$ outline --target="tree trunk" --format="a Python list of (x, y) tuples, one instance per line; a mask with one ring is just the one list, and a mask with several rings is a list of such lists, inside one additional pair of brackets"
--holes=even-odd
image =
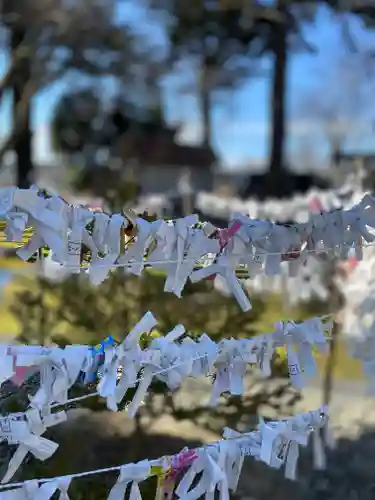
[[(16, 158), (17, 180), (17, 186), (20, 188), (28, 188), (32, 182), (33, 167), (32, 156), (32, 149), (31, 114), (31, 99), (28, 99), (26, 103), (22, 102), (24, 98), (24, 91), (31, 78), (31, 68), (30, 59), (28, 58), (23, 60), (19, 67), (15, 72), (14, 78), (12, 83), (13, 97), (13, 127), (17, 124), (20, 106), (26, 106), (23, 116), (19, 131), (13, 131), (16, 135), (13, 148)], [(12, 31), (11, 38), (11, 48), (13, 53), (21, 45), (27, 32), (23, 29), (14, 27)]]
[(209, 76), (209, 70), (208, 66), (204, 60), (201, 77), (199, 93), (200, 91), (200, 102), (202, 118), (203, 130), (203, 146), (207, 148), (211, 148), (212, 132), (211, 107), (211, 98), (209, 84), (208, 80)]
[(201, 117), (202, 117), (203, 133), (203, 146), (206, 148), (211, 148), (212, 136), (211, 105), (211, 91), (212, 91), (210, 83), (212, 61), (210, 60), (209, 53), (209, 48), (207, 44), (207, 34), (206, 29), (208, 17), (208, 13), (206, 4), (203, 0), (202, 5), (203, 10), (202, 23), (203, 30), (201, 34), (202, 64), (198, 91), (199, 93)]
[[(285, 17), (283, 21), (276, 24), (274, 28), (274, 45), (273, 49), (274, 53), (272, 100), (272, 128), (270, 158), (270, 166), (269, 170), (271, 177), (277, 179), (283, 169), (285, 160), (284, 156), (285, 152), (285, 128), (286, 120), (285, 111), (286, 89), (287, 53), (287, 33), (288, 29)], [(277, 5), (277, 10), (284, 15), (286, 14), (285, 0), (278, 0)]]

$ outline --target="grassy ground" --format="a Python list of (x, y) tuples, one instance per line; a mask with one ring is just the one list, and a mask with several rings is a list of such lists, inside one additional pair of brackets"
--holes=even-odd
[[(0, 335), (7, 336), (16, 335), (19, 331), (19, 326), (16, 318), (11, 313), (9, 309), (10, 304), (16, 293), (26, 286), (25, 280), (13, 279), (1, 291), (2, 294), (0, 302)], [(22, 269), (29, 268), (30, 264), (25, 264), (22, 260), (16, 257), (12, 258), (0, 257), (0, 271), (13, 272), (18, 275), (22, 273)], [(28, 229), (25, 231), (21, 242), (17, 243), (7, 241), (4, 232), (6, 225), (6, 221), (0, 221), (0, 249), (9, 249), (16, 248), (27, 242), (32, 234), (32, 230)]]
[(32, 286), (33, 277), (29, 273), (21, 278), (20, 272), (25, 268), (29, 269), (31, 265), (23, 263), (20, 259), (6, 259), (2, 258), (0, 261), (0, 272), (5, 271), (14, 272), (15, 274), (14, 278), (10, 280), (8, 284), (6, 284), (1, 292), (0, 307), (0, 335), (7, 336), (12, 336), (19, 333), (19, 326), (16, 317), (11, 314), (10, 309), (10, 303), (15, 299), (15, 294), (23, 289), (27, 286)]

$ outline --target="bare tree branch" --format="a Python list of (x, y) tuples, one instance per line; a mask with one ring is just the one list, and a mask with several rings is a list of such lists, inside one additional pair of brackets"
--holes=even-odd
[(17, 70), (19, 66), (25, 59), (29, 58), (31, 54), (33, 49), (33, 45), (37, 37), (37, 30), (33, 29), (28, 32), (28, 33), (24, 40), (11, 55), (11, 61), (5, 74), (0, 81), (0, 100), (3, 94), (7, 87), (11, 85), (14, 74)]
[(358, 53), (358, 49), (357, 44), (351, 31), (348, 18), (345, 16), (342, 21), (341, 26), (342, 36), (344, 41), (350, 52), (354, 53)]

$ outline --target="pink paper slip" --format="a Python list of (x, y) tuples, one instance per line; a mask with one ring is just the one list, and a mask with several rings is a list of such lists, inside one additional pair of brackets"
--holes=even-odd
[[(239, 230), (241, 226), (241, 222), (235, 220), (231, 226), (227, 228), (221, 229), (218, 230), (218, 236), (220, 244), (220, 251), (222, 251), (228, 243), (232, 236)], [(208, 280), (213, 281), (216, 277), (215, 273), (214, 275), (207, 277)]]
[[(15, 374), (12, 376), (10, 380), (19, 387), (23, 384), (26, 379), (34, 373), (37, 368), (37, 366), (15, 366), (14, 367)], [(15, 358), (14, 360), (14, 365), (15, 365)]]

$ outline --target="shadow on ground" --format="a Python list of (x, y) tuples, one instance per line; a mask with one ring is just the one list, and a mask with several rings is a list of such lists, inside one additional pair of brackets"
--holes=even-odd
[[(164, 431), (160, 434), (139, 434), (135, 429), (135, 424), (124, 416), (116, 416), (116, 420), (112, 422), (113, 414), (104, 413), (83, 414), (52, 430), (48, 436), (61, 444), (54, 456), (44, 463), (32, 459), (27, 463), (18, 479), (54, 476), (113, 466), (136, 461), (146, 458), (156, 458), (164, 454), (176, 453), (186, 446), (193, 447), (201, 444), (202, 440), (169, 435)], [(273, 470), (251, 459), (246, 460), (236, 498), (260, 500), (373, 500), (375, 496), (375, 428), (364, 428), (356, 439), (342, 438), (337, 440), (335, 449), (329, 453), (327, 471), (317, 472), (312, 471), (312, 462), (309, 449), (302, 454), (299, 463), (298, 481), (288, 481), (283, 478), (283, 471)], [(73, 480), (70, 492), (70, 500), (102, 500), (107, 498), (109, 490), (116, 481), (117, 473), (112, 472), (91, 477)], [(143, 493), (143, 500), (155, 499), (155, 478), (142, 485)]]
[(362, 428), (361, 433), (355, 438), (342, 437), (337, 439), (335, 449), (328, 452), (328, 468), (324, 471), (313, 471), (311, 448), (302, 451), (298, 467), (298, 481), (287, 481), (283, 476), (283, 471), (273, 470), (262, 464), (249, 460), (242, 474), (238, 497), (248, 497), (260, 500), (375, 500), (375, 427)]

